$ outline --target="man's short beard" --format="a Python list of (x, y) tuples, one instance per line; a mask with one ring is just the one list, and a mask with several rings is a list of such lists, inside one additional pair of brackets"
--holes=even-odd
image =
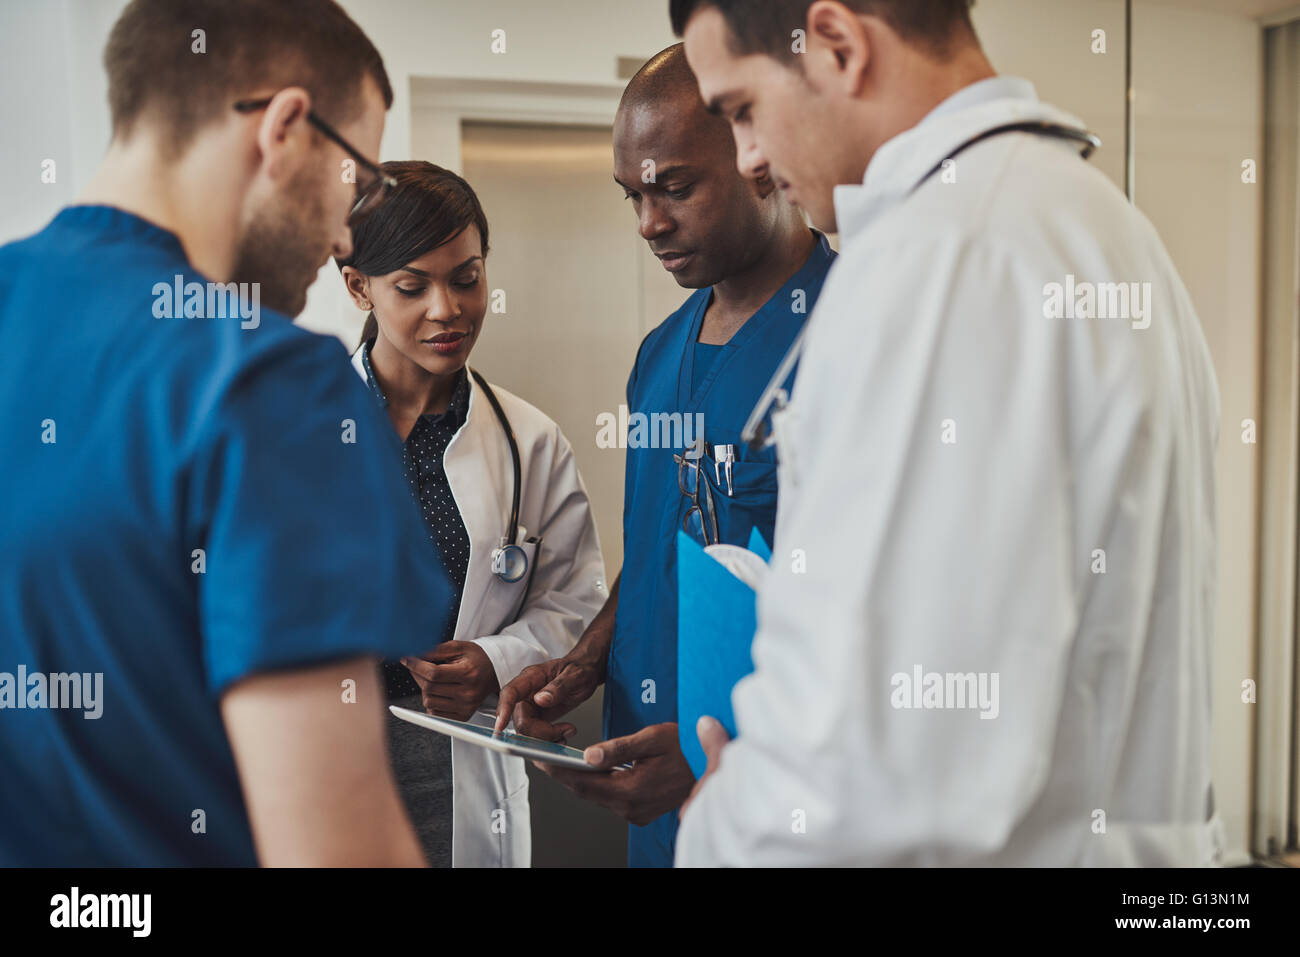
[(281, 199), (258, 210), (239, 241), (232, 282), (259, 282), (262, 305), (293, 318), (301, 312), (306, 303), (307, 289), (314, 280), (329, 245), (322, 198), (322, 184), (304, 182)]

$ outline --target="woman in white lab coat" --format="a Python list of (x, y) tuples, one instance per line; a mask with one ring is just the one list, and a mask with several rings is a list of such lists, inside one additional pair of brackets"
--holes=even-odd
[[(496, 695), (523, 667), (566, 654), (606, 599), (603, 562), (587, 496), (570, 447), (555, 423), (529, 403), (470, 374), (467, 361), (487, 315), (488, 226), (478, 199), (464, 179), (427, 162), (384, 163), (382, 167), (397, 185), (353, 226), (354, 252), (338, 263), (353, 301), (369, 315), (352, 363), (386, 410), (403, 445), (403, 459), (432, 541), (456, 590), (456, 608), (444, 634), (429, 636), (428, 654), (383, 664), (388, 702), (490, 727)], [(523, 760), (449, 738), (389, 716), (388, 745), (400, 791), (430, 864), (445, 866), (527, 866), (530, 862), (528, 784)], [(496, 574), (492, 557), (509, 535), (516, 470), (502, 415), (513, 433), (519, 456), (518, 543), (529, 563), (517, 582), (512, 569)]]

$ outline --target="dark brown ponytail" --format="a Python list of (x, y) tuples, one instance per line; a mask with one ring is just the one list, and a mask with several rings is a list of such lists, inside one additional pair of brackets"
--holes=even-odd
[(364, 323), (358, 347), (376, 338), (378, 334), (378, 325), (372, 310), (368, 315)]

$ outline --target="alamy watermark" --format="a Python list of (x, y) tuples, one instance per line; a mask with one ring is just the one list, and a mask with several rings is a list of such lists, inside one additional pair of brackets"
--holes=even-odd
[(73, 886), (67, 894), (57, 894), (51, 897), (50, 926), (54, 928), (130, 928), (134, 937), (148, 937), (151, 932), (151, 893), (95, 894), (81, 892), (79, 887)]
[(980, 719), (995, 719), (999, 713), (999, 673), (952, 673), (924, 672), (920, 664), (914, 666), (911, 673), (897, 672), (891, 678), (891, 706), (896, 709), (978, 710)]
[(1151, 322), (1152, 286), (1151, 282), (1078, 282), (1073, 274), (1067, 274), (1064, 283), (1050, 282), (1043, 287), (1043, 316), (1049, 319), (1120, 319), (1130, 321), (1131, 329), (1140, 330), (1148, 328)]
[(84, 719), (94, 720), (101, 717), (103, 708), (102, 689), (103, 673), (54, 673), (28, 672), (25, 665), (19, 664), (16, 673), (0, 672), (0, 709), (63, 709), (82, 710)]
[(239, 318), (241, 329), (256, 329), (260, 324), (260, 283), (248, 283), (186, 282), (181, 274), (176, 274), (171, 283), (157, 281), (151, 289), (154, 297), (153, 314), (156, 318), (201, 318), (214, 319)]
[(685, 449), (692, 447), (704, 436), (704, 414), (675, 412), (631, 413), (626, 405), (621, 404), (617, 415), (606, 411), (596, 415), (596, 446), (602, 449), (616, 448)]

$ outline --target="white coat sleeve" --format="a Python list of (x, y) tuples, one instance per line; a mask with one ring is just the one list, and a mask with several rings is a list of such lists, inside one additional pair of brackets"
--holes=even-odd
[[(875, 249), (866, 244), (841, 258), (814, 315), (791, 406), (793, 489), (783, 475), (773, 572), (760, 598), (753, 672), (732, 693), (739, 734), (685, 816), (677, 845), (677, 865), (947, 865), (974, 862), (998, 848), (1044, 786), (1076, 616), (1072, 584), (1077, 552), (1092, 546), (1071, 540), (1064, 372), (1050, 361), (1061, 328), (1042, 318), (1043, 276), (1004, 251), (941, 233)], [(964, 710), (915, 708), (923, 691), (906, 685), (919, 672), (985, 676), (986, 700)]]
[(569, 443), (554, 424), (547, 441), (551, 452), (540, 526), (529, 534), (543, 538), (527, 599), (516, 620), (502, 629), (500, 633), (473, 639), (487, 653), (502, 687), (528, 666), (568, 653), (608, 597), (603, 561), (589, 499)]

